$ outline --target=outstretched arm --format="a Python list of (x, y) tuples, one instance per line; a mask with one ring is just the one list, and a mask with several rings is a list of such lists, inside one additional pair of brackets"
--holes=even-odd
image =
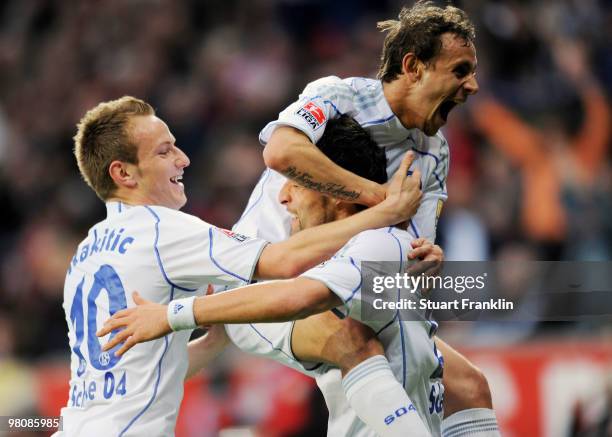
[(560, 38), (552, 41), (551, 52), (558, 68), (564, 75), (576, 88), (582, 101), (584, 109), (584, 121), (573, 142), (573, 151), (576, 155), (577, 161), (582, 168), (584, 174), (595, 177), (601, 164), (605, 161), (605, 157), (609, 143), (610, 135), (610, 108), (603, 90), (596, 77), (591, 71), (588, 53), (588, 47), (580, 40)]
[(579, 161), (587, 174), (595, 175), (600, 167), (604, 162), (610, 141), (610, 123), (611, 113), (603, 91), (594, 79), (592, 82), (588, 82), (580, 85), (580, 92), (584, 105), (585, 111), (584, 122), (574, 142), (575, 146), (575, 152)]
[(544, 140), (539, 132), (532, 128), (506, 107), (492, 97), (488, 98), (484, 97), (472, 107), (472, 116), (476, 125), (489, 141), (500, 150), (511, 160), (516, 164), (523, 167), (527, 167), (544, 159), (542, 147)]
[(280, 126), (275, 129), (265, 147), (263, 154), (266, 165), (282, 174), (288, 178), (303, 186), (348, 202), (358, 203), (368, 206), (373, 206), (385, 199), (385, 190), (383, 186), (377, 183), (356, 175), (342, 168), (334, 163), (317, 148), (304, 133), (295, 128), (287, 126)]
[[(294, 320), (331, 309), (341, 304), (340, 299), (328, 289), (326, 285), (316, 280), (301, 277), (294, 279), (256, 284), (213, 295), (195, 298), (193, 304), (193, 315), (198, 326), (214, 324), (272, 322)], [(114, 330), (121, 329), (102, 349), (106, 351), (124, 342), (123, 346), (115, 353), (118, 357), (138, 343), (162, 337), (172, 331), (167, 316), (168, 306), (155, 303), (142, 298), (134, 291), (133, 298), (137, 306), (115, 313), (112, 318), (106, 321), (102, 329), (98, 331), (97, 336), (105, 336)]]
[[(290, 280), (276, 281), (246, 286), (218, 294), (194, 298), (192, 311), (195, 325), (206, 325), (228, 323), (243, 323), (274, 322), (299, 319), (331, 309), (340, 305), (342, 301), (321, 281), (304, 277), (300, 277)], [(168, 306), (155, 303), (142, 299), (138, 293), (134, 291), (133, 298), (137, 306), (115, 313), (96, 334), (101, 338), (115, 330), (122, 329), (102, 349), (106, 351), (115, 347), (124, 341), (126, 343), (114, 354), (121, 355), (138, 343), (158, 338), (172, 331), (168, 318)], [(432, 262), (438, 265), (443, 259), (443, 254), (440, 248), (422, 239), (415, 240), (409, 256), (412, 259), (421, 259), (428, 269)]]

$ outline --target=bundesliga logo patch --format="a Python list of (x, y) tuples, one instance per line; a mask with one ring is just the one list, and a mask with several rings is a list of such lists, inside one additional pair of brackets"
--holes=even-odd
[(236, 233), (232, 231), (220, 228), (219, 229), (219, 230), (229, 237), (234, 239), (239, 242), (243, 242), (249, 239), (250, 238), (246, 236), (241, 234)]
[(325, 122), (326, 118), (324, 113), (322, 109), (312, 102), (308, 102), (295, 113), (303, 118), (311, 126), (313, 130), (317, 129)]

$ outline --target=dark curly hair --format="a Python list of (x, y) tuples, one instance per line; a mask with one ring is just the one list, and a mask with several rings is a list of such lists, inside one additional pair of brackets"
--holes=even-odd
[(343, 168), (357, 175), (381, 184), (387, 182), (386, 163), (386, 155), (383, 148), (379, 147), (364, 128), (352, 118), (343, 114), (340, 118), (328, 120), (323, 136), (317, 143), (318, 148), (333, 162)]
[(384, 42), (381, 57), (381, 63), (376, 77), (384, 82), (390, 82), (396, 79), (402, 72), (402, 60), (406, 53), (414, 53), (417, 59), (427, 64), (438, 55), (442, 46), (440, 36), (445, 33), (452, 33), (464, 39), (467, 44), (473, 44), (475, 39), (475, 28), (465, 12), (459, 8), (448, 5), (443, 8), (436, 6), (431, 1), (418, 1), (413, 7), (402, 9), (397, 20), (388, 20), (377, 23), (377, 27), (383, 32), (387, 32)]

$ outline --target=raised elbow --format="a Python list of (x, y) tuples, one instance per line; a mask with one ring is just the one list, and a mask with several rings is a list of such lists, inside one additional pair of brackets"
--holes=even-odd
[(290, 161), (290, 153), (288, 153), (288, 147), (284, 147), (278, 143), (278, 141), (271, 140), (265, 147), (263, 152), (263, 156), (264, 162), (267, 167), (279, 172), (284, 172), (289, 165)]
[(281, 173), (285, 173), (288, 168), (296, 165), (304, 157), (304, 150), (310, 147), (315, 147), (311, 142), (308, 136), (298, 129), (288, 126), (279, 126), (272, 133), (264, 149), (263, 156), (266, 166)]

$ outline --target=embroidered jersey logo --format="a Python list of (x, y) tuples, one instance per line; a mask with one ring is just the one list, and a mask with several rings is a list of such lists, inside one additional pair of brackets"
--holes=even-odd
[(315, 130), (321, 126), (325, 122), (326, 118), (323, 110), (318, 106), (312, 102), (308, 102), (295, 113), (303, 118), (304, 118), (307, 123)]
[(402, 407), (393, 412), (393, 414), (388, 415), (384, 420), (386, 425), (390, 425), (397, 419), (411, 411), (412, 411), (416, 412), (417, 410), (415, 406), (411, 403), (406, 407)]
[(173, 313), (176, 314), (182, 309), (185, 307), (181, 304), (176, 304), (174, 307)]
[(103, 366), (105, 366), (109, 364), (110, 360), (110, 356), (108, 352), (104, 352), (100, 354), (99, 359), (99, 363)]
[(232, 231), (220, 228), (218, 228), (219, 230), (227, 236), (234, 239), (239, 242), (243, 242), (249, 239), (250, 238), (246, 236), (241, 234), (236, 233)]

